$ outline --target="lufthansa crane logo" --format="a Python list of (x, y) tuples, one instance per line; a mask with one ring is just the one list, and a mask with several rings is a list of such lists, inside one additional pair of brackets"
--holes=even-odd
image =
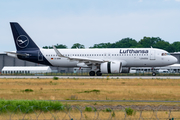
[(20, 35), (17, 39), (16, 41), (17, 45), (21, 48), (24, 48), (28, 46), (29, 42), (29, 41), (28, 37), (24, 35)]

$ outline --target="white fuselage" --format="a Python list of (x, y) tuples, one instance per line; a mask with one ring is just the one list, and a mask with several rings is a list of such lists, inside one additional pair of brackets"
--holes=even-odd
[[(99, 59), (107, 61), (122, 62), (122, 66), (125, 67), (156, 67), (165, 66), (173, 64), (177, 62), (177, 60), (174, 56), (170, 55), (167, 51), (159, 49), (151, 48), (115, 48), (113, 49), (58, 49), (64, 56), (71, 57), (83, 58), (92, 59)], [(60, 57), (59, 57), (53, 49), (40, 49), (43, 55), (53, 66), (68, 67), (78, 67), (80, 62), (79, 61), (69, 60), (68, 58)]]

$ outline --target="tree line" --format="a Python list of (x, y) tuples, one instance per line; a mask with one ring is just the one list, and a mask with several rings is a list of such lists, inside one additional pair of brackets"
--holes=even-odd
[[(179, 41), (175, 42), (174, 41), (171, 45), (169, 42), (165, 41), (158, 37), (145, 37), (138, 42), (134, 39), (130, 38), (124, 38), (114, 43), (109, 43), (111, 42), (105, 43), (95, 44), (91, 47), (89, 48), (148, 48), (152, 47), (155, 48), (159, 48), (165, 50), (169, 52), (179, 52), (180, 50), (180, 43)], [(73, 49), (74, 48), (85, 48), (85, 46), (79, 43), (75, 43), (71, 48)], [(62, 44), (59, 44), (55, 45), (55, 47), (60, 49), (61, 48), (67, 48), (67, 46)], [(45, 46), (42, 48), (48, 49), (52, 49), (52, 47), (50, 46)]]

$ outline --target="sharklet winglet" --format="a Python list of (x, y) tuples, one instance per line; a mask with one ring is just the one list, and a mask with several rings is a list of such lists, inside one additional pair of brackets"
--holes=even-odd
[(63, 57), (68, 58), (70, 57), (67, 57), (61, 54), (54, 45), (52, 46), (54, 50), (59, 57)]

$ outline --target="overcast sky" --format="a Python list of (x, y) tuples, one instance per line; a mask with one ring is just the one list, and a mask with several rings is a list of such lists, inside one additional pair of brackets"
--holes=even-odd
[(15, 46), (10, 27), (9, 22), (18, 22), (32, 38), (38, 46), (42, 47), (48, 45), (62, 44), (67, 45), (69, 49), (74, 43), (78, 43), (83, 44), (87, 48), (94, 45), (94, 44), (111, 42), (112, 43), (128, 37), (132, 38), (138, 41), (145, 36), (150, 37), (159, 37), (166, 41), (172, 43), (176, 41), (180, 41), (180, 0), (2, 0), (0, 3), (0, 47), (0, 52), (9, 51), (15, 50)]

